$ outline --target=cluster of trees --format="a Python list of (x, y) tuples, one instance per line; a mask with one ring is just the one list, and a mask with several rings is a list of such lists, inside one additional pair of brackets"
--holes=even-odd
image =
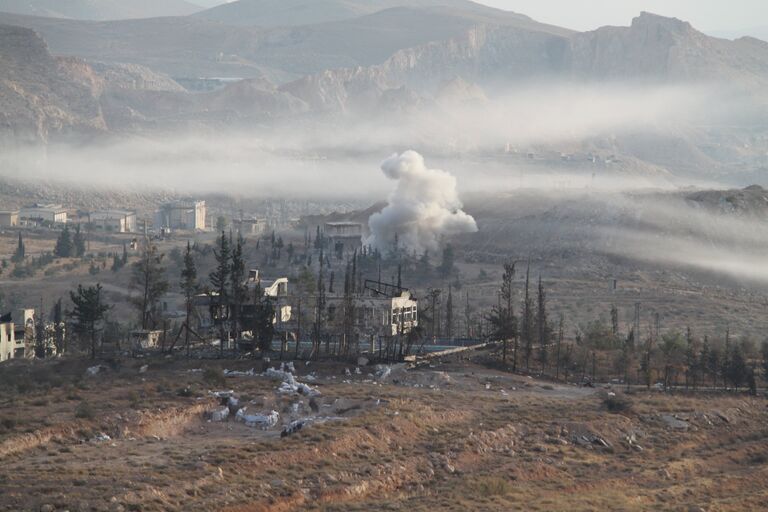
[(618, 377), (629, 385), (633, 383), (649, 386), (657, 382), (665, 388), (684, 385), (687, 389), (705, 386), (737, 389), (747, 387), (754, 393), (759, 372), (758, 365), (762, 367), (763, 376), (768, 382), (768, 341), (763, 343), (759, 358), (754, 344), (748, 338), (735, 343), (728, 329), (722, 342), (714, 343), (706, 336), (702, 339), (696, 338), (690, 328), (683, 334), (675, 330), (661, 334), (657, 315), (655, 328), (650, 328), (645, 340), (641, 342), (633, 326), (625, 336), (620, 335), (618, 307), (612, 305), (610, 326), (598, 320), (591, 322), (576, 332), (574, 343), (564, 343), (564, 318), (562, 314), (556, 327), (549, 320), (546, 292), (540, 276), (536, 292), (531, 291), (530, 264), (526, 273), (519, 313), (516, 312), (516, 293), (514, 289), (515, 263), (504, 264), (498, 303), (488, 316), (492, 338), (501, 341), (501, 357), (504, 364), (511, 357), (512, 370), (517, 371), (519, 365), (530, 371), (532, 361), (540, 363), (538, 369), (543, 373), (549, 372), (557, 379), (580, 375), (582, 380), (595, 380), (601, 378)]
[[(206, 290), (210, 298), (211, 314), (218, 324), (221, 343), (220, 350), (223, 355), (225, 341), (232, 335), (237, 340), (244, 330), (250, 330), (262, 349), (269, 349), (274, 333), (273, 319), (274, 315), (274, 306), (271, 299), (265, 296), (260, 287), (256, 286), (253, 292), (252, 302), (253, 310), (246, 318), (243, 314), (243, 307), (247, 300), (246, 271), (244, 256), (244, 239), (239, 234), (234, 240), (231, 232), (229, 236), (222, 231), (214, 250), (216, 264), (209, 276), (210, 287)], [(185, 261), (190, 254), (188, 247)]]
[(80, 258), (84, 256), (86, 251), (86, 242), (79, 225), (76, 226), (74, 236), (70, 231), (69, 227), (65, 225), (58, 238), (54, 249), (54, 253), (57, 257), (64, 258), (76, 257)]
[[(36, 258), (28, 258), (25, 241), (21, 232), (19, 232), (17, 245), (11, 260), (15, 265), (12, 273), (12, 277), (19, 278), (31, 277), (37, 270), (45, 267), (54, 261), (55, 258), (84, 257), (86, 252), (86, 242), (78, 224), (73, 234), (67, 225), (60, 233), (54, 247), (53, 252), (45, 252)], [(8, 265), (4, 263), (3, 268)]]
[(113, 262), (111, 268), (112, 272), (117, 272), (127, 265), (128, 261), (128, 253), (126, 244), (124, 242), (122, 254), (113, 254)]
[[(504, 265), (498, 303), (491, 311), (487, 319), (491, 327), (491, 337), (502, 342), (502, 359), (505, 364), (509, 356), (511, 342), (512, 367), (515, 372), (521, 362), (526, 370), (530, 369), (534, 352), (538, 349), (538, 360), (543, 368), (548, 366), (550, 357), (550, 347), (553, 336), (553, 330), (548, 318), (546, 291), (541, 276), (539, 276), (536, 296), (531, 290), (530, 269), (530, 262), (527, 267), (522, 301), (519, 314), (515, 314), (515, 292), (513, 284), (516, 271), (516, 262), (509, 262)], [(561, 340), (559, 336), (556, 346), (557, 358), (560, 358)]]

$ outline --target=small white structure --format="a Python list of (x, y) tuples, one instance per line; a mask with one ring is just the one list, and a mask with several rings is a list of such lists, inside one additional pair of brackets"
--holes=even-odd
[(264, 234), (267, 229), (267, 224), (266, 220), (252, 219), (235, 219), (233, 222), (235, 229), (243, 236), (258, 236)]
[(156, 348), (160, 345), (160, 341), (164, 331), (140, 330), (135, 331), (131, 332), (131, 346), (134, 351), (150, 350)]
[(31, 206), (22, 208), (19, 214), (19, 218), (31, 221), (38, 221), (54, 223), (67, 223), (67, 211), (62, 205), (52, 204), (36, 204)]
[(89, 223), (93, 225), (96, 229), (100, 229), (108, 232), (119, 233), (132, 233), (136, 232), (137, 226), (136, 217), (136, 213), (131, 211), (113, 210), (105, 210), (93, 212), (89, 214)]
[(37, 325), (35, 308), (18, 308), (12, 315), (14, 330), (15, 345), (14, 350), (14, 358), (32, 358), (35, 356), (34, 349)]
[(0, 362), (9, 360), (14, 357), (15, 345), (16, 345), (15, 340), (14, 325), (11, 319), (11, 315), (9, 314), (4, 316), (0, 317)]

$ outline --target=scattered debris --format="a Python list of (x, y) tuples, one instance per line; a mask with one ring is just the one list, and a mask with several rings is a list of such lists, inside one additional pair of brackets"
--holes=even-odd
[(305, 424), (305, 420), (297, 420), (292, 422), (281, 430), (281, 437), (285, 437), (293, 434), (299, 431), (303, 428)]
[(392, 370), (390, 366), (382, 365), (377, 365), (375, 374), (376, 378), (380, 381), (384, 381), (390, 375)]
[(357, 365), (363, 367), (361, 366), (366, 366), (370, 363), (369, 359), (363, 356), (360, 356), (357, 361)]
[(86, 369), (86, 375), (89, 376), (94, 376), (98, 374), (103, 370), (104, 370), (108, 369), (104, 366), (102, 365), (98, 365), (96, 366), (90, 367)]
[(139, 368), (139, 373), (141, 374), (146, 373), (148, 369), (148, 365), (144, 365)]
[(278, 392), (283, 393), (299, 393), (306, 396), (315, 396), (321, 394), (317, 390), (303, 383), (297, 382), (293, 374), (286, 371), (269, 368), (264, 375), (270, 378), (282, 380), (281, 384), (278, 388)]
[(277, 425), (279, 421), (279, 413), (273, 410), (268, 414), (247, 415), (247, 408), (244, 407), (239, 410), (236, 415), (236, 421), (244, 422), (247, 427), (257, 427), (266, 430)]
[(229, 416), (231, 410), (227, 407), (223, 407), (212, 411), (205, 412), (205, 416), (208, 421), (215, 422), (224, 422)]
[(629, 448), (639, 452), (643, 451), (643, 447), (638, 444), (637, 445), (636, 434), (632, 433), (628, 435), (624, 439)]
[(253, 368), (247, 371), (226, 370), (228, 369), (223, 370), (224, 376), (227, 377), (251, 377), (256, 375), (255, 371)]
[(226, 401), (226, 405), (231, 413), (234, 414), (240, 409), (240, 400), (234, 396), (230, 396)]
[(111, 441), (111, 437), (105, 433), (101, 433), (97, 434), (93, 439), (94, 442), (100, 442)]

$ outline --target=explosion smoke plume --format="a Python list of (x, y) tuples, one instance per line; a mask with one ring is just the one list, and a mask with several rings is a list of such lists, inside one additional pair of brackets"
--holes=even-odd
[(370, 236), (368, 243), (385, 252), (392, 248), (396, 237), (400, 248), (421, 253), (426, 250), (436, 250), (442, 237), (462, 233), (475, 232), (479, 229), (473, 217), (462, 211), (462, 204), (458, 196), (456, 178), (445, 171), (427, 168), (423, 156), (414, 151), (407, 151), (400, 155), (394, 154), (382, 163), (381, 168), (387, 178), (397, 181), (397, 185), (390, 195), (387, 206), (380, 212), (372, 215), (369, 220)]

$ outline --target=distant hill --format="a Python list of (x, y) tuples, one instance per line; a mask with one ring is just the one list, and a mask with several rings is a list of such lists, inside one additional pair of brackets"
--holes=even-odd
[(693, 205), (707, 210), (724, 214), (739, 215), (764, 219), (768, 213), (768, 191), (758, 185), (753, 185), (742, 189), (735, 189), (722, 191), (712, 190), (695, 192), (687, 195), (686, 199)]
[[(50, 45), (52, 57), (41, 39), (29, 30), (7, 28), (0, 50), (3, 55), (0, 97), (3, 134), (31, 133), (39, 140), (48, 140), (50, 134), (94, 130), (136, 133), (155, 130), (177, 132), (183, 129), (268, 126), (273, 122), (325, 122), (351, 112), (366, 120), (379, 114), (425, 112), (429, 109), (490, 104), (517, 85), (540, 81), (549, 84), (721, 84), (738, 97), (747, 121), (735, 126), (733, 108), (713, 103), (712, 110), (728, 108), (728, 125), (702, 131), (671, 128), (666, 132), (652, 129), (606, 135), (600, 147), (628, 162), (644, 162), (654, 168), (711, 176), (743, 170), (745, 178), (765, 163), (758, 163), (768, 107), (768, 43), (747, 37), (732, 41), (709, 37), (680, 20), (643, 13), (627, 27), (606, 27), (582, 33), (538, 23), (530, 18), (457, 0), (447, 7), (435, 7), (432, 0), (421, 0), (421, 7), (394, 7), (357, 17), (307, 25), (269, 28), (226, 24), (199, 16), (169, 17), (112, 21), (83, 21), (0, 13), (0, 23), (27, 27), (39, 33)], [(362, 9), (363, 0), (317, 0), (312, 4)], [(199, 92), (192, 93), (178, 86), (180, 82)], [(300, 4), (299, 0), (286, 0), (285, 6)], [(26, 54), (35, 48), (34, 59)]]
[(162, 16), (186, 16), (199, 11), (204, 8), (185, 0), (0, 0), (0, 12), (6, 12), (27, 15), (86, 20), (109, 20), (143, 18)]
[[(385, 9), (396, 7), (409, 7), (413, 8), (436, 7), (459, 10), (487, 15), (493, 13), (500, 16), (508, 16), (513, 14), (488, 7), (466, 0), (327, 0), (323, 1), (311, 0), (239, 0), (223, 4), (197, 14), (198, 17), (229, 24), (268, 27), (308, 25), (350, 19), (375, 13)], [(528, 18), (521, 15), (515, 15), (521, 18)]]
[(715, 37), (731, 39), (738, 39), (746, 36), (756, 38), (764, 41), (768, 41), (768, 25), (764, 26), (754, 27), (744, 29), (734, 30), (726, 30), (708, 31), (709, 34)]
[(430, 90), (455, 76), (471, 82), (501, 86), (535, 78), (596, 81), (636, 81), (662, 83), (720, 82), (738, 85), (751, 93), (760, 93), (768, 84), (768, 43), (749, 38), (730, 41), (709, 37), (680, 20), (643, 13), (628, 27), (606, 27), (583, 33), (558, 33), (545, 27), (508, 25), (483, 23), (474, 25), (463, 36), (444, 41), (436, 41), (398, 51), (384, 62), (367, 67), (350, 67), (311, 74), (283, 87), (316, 108), (327, 110), (343, 109), (357, 97), (369, 97), (404, 86)]
[(287, 82), (306, 75), (331, 69), (379, 64), (400, 50), (433, 42), (465, 37), (470, 29), (478, 25), (507, 26), (522, 30), (567, 36), (571, 31), (538, 23), (524, 16), (486, 8), (470, 11), (451, 8), (407, 8), (399, 7), (352, 19), (297, 27), (263, 28), (248, 26), (231, 26), (196, 16), (103, 22), (80, 21), (0, 14), (0, 22), (28, 27), (38, 31), (46, 40), (54, 53), (102, 61), (136, 63), (176, 77), (197, 77), (201, 76), (255, 78), (266, 77), (277, 83)]

